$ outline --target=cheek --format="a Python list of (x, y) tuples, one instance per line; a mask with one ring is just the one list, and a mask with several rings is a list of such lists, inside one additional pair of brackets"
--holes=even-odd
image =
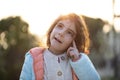
[(71, 45), (73, 41), (73, 39), (65, 39), (65, 42), (67, 46), (71, 46)]
[(56, 34), (56, 30), (53, 29), (50, 35), (50, 38), (54, 36)]
[(51, 35), (55, 35), (58, 31), (55, 29), (53, 29), (51, 33)]

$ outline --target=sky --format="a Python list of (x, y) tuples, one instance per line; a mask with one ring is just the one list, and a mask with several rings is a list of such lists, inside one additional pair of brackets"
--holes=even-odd
[[(113, 19), (113, 16), (112, 11), (113, 13), (112, 6), (112, 0), (0, 0), (0, 20), (4, 18), (6, 18), (10, 16), (21, 16), (21, 18), (29, 24), (29, 28), (30, 32), (39, 36), (44, 35), (51, 24), (59, 15), (64, 14), (70, 13), (73, 12), (77, 14), (80, 14), (85, 15), (89, 17), (96, 18), (100, 18), (109, 22), (112, 23)], [(118, 7), (118, 5), (120, 2), (120, 0), (115, 0), (117, 1), (116, 6), (117, 4), (115, 11), (118, 15), (120, 12), (120, 7)], [(117, 29), (120, 29), (120, 25), (116, 22), (119, 26)], [(120, 21), (118, 18), (119, 22), (120, 23)]]

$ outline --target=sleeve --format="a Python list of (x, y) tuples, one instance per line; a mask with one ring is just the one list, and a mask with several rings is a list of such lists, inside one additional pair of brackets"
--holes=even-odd
[(29, 52), (27, 53), (26, 53), (24, 62), (22, 68), (22, 69), (19, 80), (35, 80), (33, 68), (33, 61), (32, 57)]
[(73, 63), (70, 59), (70, 63), (73, 69), (79, 80), (101, 80), (99, 75), (94, 66), (93, 67), (93, 63), (92, 63), (87, 55), (83, 53), (81, 53), (81, 57), (78, 61), (74, 62)]

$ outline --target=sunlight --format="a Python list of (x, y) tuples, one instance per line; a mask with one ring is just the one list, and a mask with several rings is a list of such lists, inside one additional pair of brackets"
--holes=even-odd
[(119, 16), (119, 17), (115, 17), (114, 22), (114, 26), (116, 31), (119, 32), (120, 32), (120, 7), (119, 8), (120, 2), (120, 0), (115, 0), (114, 12), (116, 16)]
[(55, 19), (60, 15), (63, 14), (65, 14), (73, 12), (77, 14), (81, 14), (85, 15), (89, 17), (98, 18), (100, 18), (107, 21), (111, 23), (112, 21), (112, 0), (92, 0), (88, 2), (88, 0), (56, 0), (45, 0), (41, 1), (37, 0), (0, 0), (0, 6), (3, 6), (1, 7), (0, 8), (1, 12), (0, 15), (0, 19), (7, 16), (21, 16), (23, 20), (27, 22), (29, 25), (30, 26), (29, 29), (31, 33), (40, 36), (45, 35), (45, 34), (53, 21)]
[(118, 32), (120, 32), (120, 18), (116, 18), (114, 21), (115, 30)]
[(6, 43), (5, 34), (3, 31), (0, 35), (0, 45), (3, 46), (4, 49), (7, 49), (8, 48), (8, 44)]
[(111, 29), (111, 26), (109, 24), (105, 24), (103, 28), (104, 33), (108, 33)]
[(115, 13), (118, 15), (120, 15), (120, 0), (115, 0)]
[[(43, 2), (44, 3), (45, 3), (44, 5), (40, 5), (40, 9), (34, 12), (37, 12), (32, 19), (28, 19), (30, 20), (28, 21), (31, 27), (30, 28), (31, 33), (35, 33), (39, 35), (45, 35), (46, 32), (49, 27), (55, 18), (56, 18), (60, 15), (62, 14), (66, 14), (72, 12), (74, 12), (78, 14), (82, 14), (90, 17), (97, 18), (101, 18), (105, 20), (108, 20), (110, 23), (112, 20), (112, 9), (111, 11), (112, 7), (112, 2), (109, 1), (109, 5), (107, 3), (108, 3), (108, 1), (106, 0), (106, 3), (104, 0), (104, 4), (103, 1), (98, 1), (94, 0), (88, 3), (87, 4), (86, 0), (82, 1), (78, 0), (74, 1), (65, 0), (64, 2), (63, 0), (59, 1), (54, 0), (52, 1), (48, 1), (47, 3)], [(44, 8), (43, 13), (42, 11), (41, 13), (40, 11), (43, 6)], [(107, 10), (107, 11), (106, 13), (103, 9)], [(47, 5), (46, 8), (44, 7), (45, 5), (45, 4)], [(107, 13), (108, 11), (109, 13), (109, 14)], [(101, 5), (102, 3), (102, 7)], [(107, 5), (109, 6), (105, 6)], [(97, 7), (94, 7), (95, 6)], [(101, 11), (102, 10), (104, 11)]]

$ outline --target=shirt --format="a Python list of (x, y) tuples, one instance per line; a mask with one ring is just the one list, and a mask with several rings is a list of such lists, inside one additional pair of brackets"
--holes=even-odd
[(66, 53), (60, 54), (62, 55), (55, 55), (52, 53), (47, 49), (44, 51), (44, 64), (45, 68), (44, 69), (45, 73), (44, 78), (46, 80), (72, 80), (72, 73), (70, 64), (67, 56)]

